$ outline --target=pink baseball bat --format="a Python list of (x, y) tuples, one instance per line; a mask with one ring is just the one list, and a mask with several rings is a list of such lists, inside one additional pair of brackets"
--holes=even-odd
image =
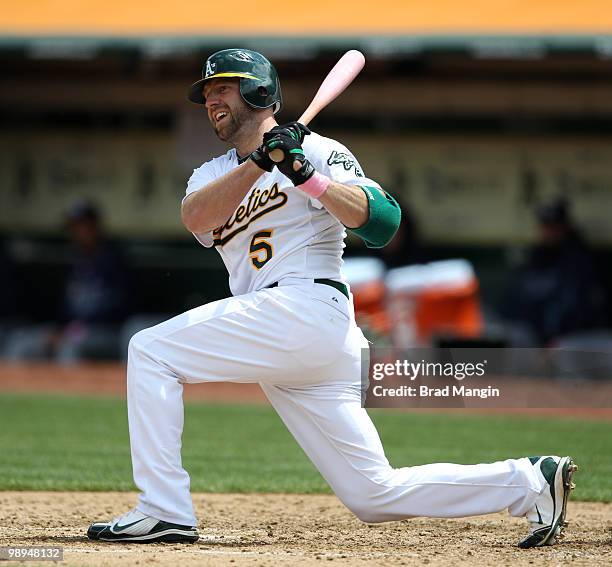
[[(365, 64), (365, 57), (360, 51), (354, 50), (350, 50), (342, 56), (324, 79), (313, 99), (307, 108), (300, 117), (298, 121), (306, 126), (315, 118), (318, 113), (342, 93), (361, 71)], [(278, 148), (271, 151), (269, 155), (272, 161), (279, 163), (284, 159), (284, 152)]]

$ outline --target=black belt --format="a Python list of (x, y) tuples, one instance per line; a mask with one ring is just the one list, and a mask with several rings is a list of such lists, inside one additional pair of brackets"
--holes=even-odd
[[(329, 279), (314, 279), (314, 283), (316, 283), (330, 286), (341, 292), (349, 300), (349, 294), (348, 289), (346, 285), (336, 281)], [(266, 287), (268, 288), (273, 288), (279, 286), (278, 282), (273, 283)]]

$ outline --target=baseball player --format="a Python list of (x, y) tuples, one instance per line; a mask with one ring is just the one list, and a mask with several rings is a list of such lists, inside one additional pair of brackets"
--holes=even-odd
[[(181, 463), (181, 437), (183, 426), (183, 384), (222, 381), (259, 383), (279, 416), (342, 502), (363, 522), (382, 522), (419, 516), (460, 517), (508, 510), (512, 516), (527, 516), (532, 530), (518, 545), (528, 547), (552, 544), (563, 529), (567, 502), (574, 465), (570, 457), (530, 457), (476, 465), (442, 463), (393, 469), (385, 456), (377, 431), (361, 404), (361, 357), (368, 344), (355, 322), (350, 291), (341, 273), (343, 241), (348, 228), (372, 247), (383, 247), (400, 226), (398, 203), (373, 180), (366, 177), (356, 159), (346, 147), (297, 123), (278, 125), (274, 117), (282, 105), (280, 83), (273, 65), (261, 54), (245, 49), (229, 49), (212, 54), (205, 63), (202, 79), (191, 85), (189, 100), (203, 105), (217, 137), (233, 146), (227, 153), (198, 167), (189, 180), (182, 206), (182, 222), (204, 247), (216, 247), (228, 270), (232, 297), (204, 305), (136, 334), (130, 341), (128, 364), (128, 412), (134, 480), (141, 492), (135, 509), (109, 522), (91, 524), (87, 535), (94, 540), (144, 542), (195, 542), (198, 538), (188, 476)], [(284, 160), (276, 166), (268, 155), (274, 149), (283, 150)]]

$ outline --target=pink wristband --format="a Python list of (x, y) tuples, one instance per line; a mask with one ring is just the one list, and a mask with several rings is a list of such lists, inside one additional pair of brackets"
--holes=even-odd
[(313, 176), (309, 180), (302, 184), (298, 186), (299, 189), (305, 192), (314, 198), (318, 198), (326, 192), (331, 181), (328, 177), (316, 171)]

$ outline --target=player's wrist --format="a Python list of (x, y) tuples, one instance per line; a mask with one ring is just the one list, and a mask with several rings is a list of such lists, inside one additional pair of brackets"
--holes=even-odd
[(327, 191), (331, 183), (331, 179), (325, 175), (318, 172), (313, 168), (313, 173), (306, 181), (296, 186), (298, 188), (314, 198), (318, 199)]

